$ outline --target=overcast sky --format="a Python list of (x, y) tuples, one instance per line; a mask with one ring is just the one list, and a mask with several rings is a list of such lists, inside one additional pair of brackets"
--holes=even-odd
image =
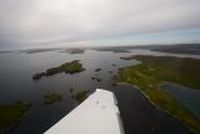
[(184, 42), (199, 42), (200, 38), (200, 0), (0, 0), (0, 49), (9, 48), (44, 46), (55, 47), (59, 44), (67, 46), (75, 46), (94, 45), (92, 46), (103, 44), (109, 45), (122, 44), (140, 44)]

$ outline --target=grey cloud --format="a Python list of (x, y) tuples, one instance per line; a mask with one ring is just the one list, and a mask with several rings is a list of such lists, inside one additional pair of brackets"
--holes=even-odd
[(57, 0), (59, 1), (51, 0), (0, 0), (0, 38), (1, 42), (10, 42), (6, 44), (12, 44), (16, 43), (21, 44), (32, 44), (42, 42), (59, 42), (63, 41), (67, 42), (89, 40), (97, 39), (107, 37), (112, 37), (122, 35), (158, 32), (174, 30), (180, 30), (200, 28), (200, 7), (199, 9), (200, 1), (198, 0), (126, 0)]

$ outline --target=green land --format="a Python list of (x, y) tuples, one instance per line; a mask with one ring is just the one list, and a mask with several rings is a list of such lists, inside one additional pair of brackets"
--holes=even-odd
[(48, 92), (45, 96), (44, 94), (44, 103), (47, 104), (53, 104), (53, 103), (62, 101), (62, 95), (61, 95), (57, 93), (52, 92)]
[(79, 103), (83, 102), (88, 96), (89, 94), (89, 90), (85, 90), (78, 92), (74, 95), (71, 97), (73, 98)]
[(46, 76), (46, 77), (57, 74), (57, 73), (61, 73), (63, 72), (71, 74), (77, 73), (85, 70), (82, 66), (81, 62), (80, 64), (79, 61), (80, 60), (75, 60), (71, 62), (68, 62), (57, 67), (54, 67), (46, 70), (46, 72), (43, 72), (34, 74), (32, 78), (34, 79), (32, 80), (37, 80), (41, 79), (41, 78)]
[(30, 103), (18, 102), (18, 103), (7, 105), (1, 105), (0, 108), (0, 133), (6, 133), (6, 130), (10, 130), (8, 129), (13, 126), (21, 120), (22, 120), (22, 119), (25, 114), (29, 109), (31, 106), (31, 104)]
[(145, 56), (132, 56), (130, 57), (123, 57), (120, 59), (128, 60), (135, 59), (141, 61), (142, 63), (137, 65), (126, 67), (119, 69), (118, 75), (116, 77), (117, 82), (127, 83), (134, 86), (138, 87), (138, 88), (149, 101), (157, 107), (162, 109), (183, 123), (184, 126), (193, 133), (198, 134), (200, 133), (200, 121), (191, 114), (184, 106), (179, 103), (171, 96), (167, 92), (162, 89), (162, 85), (167, 82), (171, 82), (181, 84), (185, 86), (192, 87), (190, 88), (200, 89), (200, 60), (196, 59), (185, 58), (167, 57)]

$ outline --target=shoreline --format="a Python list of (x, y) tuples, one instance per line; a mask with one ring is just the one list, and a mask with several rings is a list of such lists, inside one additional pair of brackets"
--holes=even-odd
[(142, 94), (140, 95), (143, 95), (146, 100), (156, 109), (160, 111), (165, 113), (171, 117), (177, 120), (178, 120), (178, 121), (185, 129), (190, 130), (188, 131), (192, 133), (189, 128), (186, 127), (181, 121), (178, 117), (179, 116), (176, 116), (172, 114), (167, 110), (161, 107), (152, 101), (150, 97), (136, 85), (132, 85), (128, 83), (124, 82), (117, 82), (117, 85), (127, 85), (132, 87), (138, 91), (140, 91), (138, 92)]

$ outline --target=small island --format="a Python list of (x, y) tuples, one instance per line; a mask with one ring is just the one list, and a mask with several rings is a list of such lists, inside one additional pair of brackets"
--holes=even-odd
[(19, 102), (16, 103), (7, 105), (1, 105), (0, 108), (0, 133), (5, 133), (10, 130), (10, 128), (14, 127), (18, 122), (22, 120), (25, 115), (30, 108), (31, 107), (31, 103)]
[(113, 67), (117, 66), (115, 65), (117, 64), (112, 64)]
[(98, 82), (102, 81), (102, 79), (97, 77), (91, 77), (92, 80), (96, 80)]
[(176, 83), (196, 89), (200, 89), (200, 60), (196, 59), (183, 58), (171, 57), (167, 57), (145, 56), (131, 56), (129, 57), (123, 57), (120, 59), (129, 60), (134, 59), (138, 60), (142, 62), (141, 64), (132, 66), (126, 67), (119, 69), (118, 75), (116, 78), (117, 83), (127, 83), (136, 87), (152, 104), (158, 108), (160, 108), (168, 113), (182, 122), (185, 127), (193, 133), (198, 134), (200, 133), (200, 121), (196, 118), (187, 109), (187, 108), (182, 105), (178, 102), (164, 90), (162, 89), (162, 85), (167, 82), (171, 82)]
[(110, 74), (114, 73), (112, 72), (114, 71), (109, 71)]
[(47, 104), (53, 104), (53, 103), (62, 101), (62, 95), (61, 95), (57, 93), (52, 92), (48, 92), (45, 96), (44, 94), (44, 103)]
[(100, 68), (98, 68), (93, 71), (98, 72), (99, 72), (103, 69)]
[(79, 103), (83, 102), (88, 96), (89, 94), (89, 90), (85, 90), (78, 92), (74, 95), (71, 97), (73, 98)]
[(69, 92), (72, 93), (74, 89), (72, 88), (70, 88)]
[(54, 67), (46, 70), (46, 72), (37, 73), (32, 76), (33, 81), (34, 80), (38, 80), (41, 79), (41, 78), (46, 76), (46, 77), (54, 75), (58, 73), (66, 72), (64, 73), (68, 74), (66, 73), (72, 74), (84, 71), (85, 69), (83, 68), (81, 63), (79, 63), (79, 60), (75, 60), (71, 62), (68, 62), (57, 67)]

